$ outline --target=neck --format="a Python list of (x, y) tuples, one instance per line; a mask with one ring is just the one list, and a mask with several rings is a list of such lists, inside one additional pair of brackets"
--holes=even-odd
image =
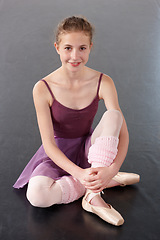
[(68, 71), (68, 70), (63, 68), (63, 66), (60, 68), (63, 75), (67, 80), (72, 82), (72, 81), (76, 82), (74, 81), (82, 81), (82, 80), (84, 77), (84, 75), (86, 71), (87, 67), (85, 67), (79, 71), (75, 72)]

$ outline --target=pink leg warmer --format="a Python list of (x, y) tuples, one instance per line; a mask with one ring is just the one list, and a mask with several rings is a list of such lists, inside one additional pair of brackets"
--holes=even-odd
[(27, 194), (27, 198), (32, 205), (38, 207), (48, 207), (55, 204), (68, 203), (73, 202), (73, 201), (78, 199), (84, 195), (85, 191), (85, 187), (76, 179), (71, 176), (65, 176), (55, 181), (52, 179), (48, 177), (44, 176), (36, 176), (32, 178), (31, 178), (28, 185)]
[(113, 162), (117, 154), (118, 149), (117, 148), (119, 140), (118, 137), (110, 136), (104, 136), (96, 138), (95, 142), (89, 149), (88, 157), (88, 161), (91, 165), (93, 167), (101, 167), (110, 166)]
[(75, 178), (71, 176), (63, 176), (62, 178), (56, 181), (60, 186), (61, 187), (62, 195), (61, 203), (69, 203), (79, 199), (79, 198), (83, 196), (85, 192), (85, 188), (80, 182), (80, 181)]

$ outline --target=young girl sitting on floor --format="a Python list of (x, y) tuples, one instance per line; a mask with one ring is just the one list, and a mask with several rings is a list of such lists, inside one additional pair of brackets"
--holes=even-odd
[[(100, 193), (103, 189), (121, 185), (126, 185), (133, 184), (139, 181), (139, 175), (130, 173), (126, 173), (118, 172), (126, 156), (128, 148), (129, 140), (128, 132), (125, 120), (119, 106), (116, 89), (112, 79), (108, 76), (86, 66), (93, 43), (92, 42), (93, 28), (89, 22), (84, 18), (78, 17), (71, 17), (64, 19), (57, 27), (55, 47), (62, 63), (61, 67), (36, 83), (33, 90), (33, 95), (39, 129), (42, 141), (42, 145), (27, 165), (14, 185), (15, 188), (21, 188), (28, 183), (27, 198), (32, 205), (38, 207), (48, 207), (54, 204), (69, 203), (78, 199), (84, 195), (82, 202), (82, 206), (85, 210), (96, 214), (105, 221), (114, 225), (122, 225), (124, 221), (121, 215), (110, 205), (106, 203), (101, 197)], [(103, 99), (107, 110), (104, 113), (99, 123), (96, 128), (92, 131), (92, 123), (98, 108), (99, 99)]]

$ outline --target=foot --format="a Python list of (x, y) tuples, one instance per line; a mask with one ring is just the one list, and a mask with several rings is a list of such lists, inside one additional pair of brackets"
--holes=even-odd
[(99, 193), (94, 193), (88, 190), (87, 190), (85, 195), (82, 201), (82, 205), (83, 209), (87, 211), (95, 214), (105, 221), (113, 225), (118, 226), (122, 225), (124, 223), (124, 219), (122, 217), (111, 205), (104, 202), (102, 198), (101, 198)]
[(138, 174), (130, 173), (122, 172), (118, 172), (117, 175), (114, 176), (108, 185), (107, 188), (109, 188), (117, 186), (121, 186), (132, 185), (138, 183), (140, 180), (140, 176)]
[(90, 201), (88, 196), (87, 195), (86, 199), (91, 205), (96, 206), (108, 208), (110, 208), (108, 204), (104, 201), (100, 195), (101, 194), (96, 194), (98, 195), (95, 195)]
[(107, 186), (107, 188), (112, 188), (113, 187), (120, 186), (122, 184), (112, 179)]

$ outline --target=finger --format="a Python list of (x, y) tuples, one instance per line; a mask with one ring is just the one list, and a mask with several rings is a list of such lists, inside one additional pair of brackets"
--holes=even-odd
[(103, 186), (101, 184), (97, 183), (98, 184), (90, 185), (86, 185), (86, 188), (91, 189), (89, 190), (100, 191), (102, 189), (103, 191)]
[(92, 182), (98, 180), (98, 176), (96, 175), (88, 175), (90, 176), (86, 176), (84, 179), (84, 181), (88, 182)]
[(92, 175), (97, 174), (98, 170), (98, 168), (90, 168), (89, 170), (89, 174), (91, 175), (94, 174)]
[(99, 181), (95, 180), (97, 181), (89, 182), (85, 182), (85, 186), (88, 187), (96, 187), (100, 185)]
[(89, 189), (96, 193), (99, 192), (103, 191), (105, 187), (101, 185), (99, 185), (95, 188), (91, 187), (91, 189)]

